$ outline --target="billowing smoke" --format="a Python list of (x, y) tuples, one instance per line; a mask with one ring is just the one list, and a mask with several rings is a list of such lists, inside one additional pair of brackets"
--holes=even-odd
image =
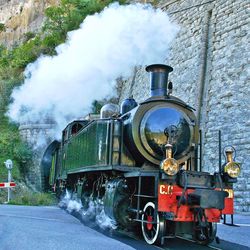
[(59, 207), (66, 209), (69, 213), (76, 212), (81, 216), (82, 221), (89, 223), (90, 221), (95, 223), (97, 225), (102, 229), (115, 229), (117, 228), (116, 223), (105, 214), (104, 207), (101, 200), (95, 199), (91, 199), (91, 197), (83, 207), (81, 200), (77, 199), (74, 194), (70, 193), (67, 189), (66, 193), (59, 203)]
[(71, 213), (72, 211), (76, 211), (79, 212), (81, 210), (82, 206), (81, 201), (76, 199), (77, 198), (72, 198), (72, 193), (70, 193), (66, 188), (66, 192), (65, 195), (61, 200), (59, 203), (59, 207), (65, 208), (67, 211)]
[(163, 63), (165, 58), (167, 57), (168, 47), (178, 31), (178, 27), (170, 22), (166, 13), (159, 9), (155, 9), (149, 5), (144, 5), (140, 4), (121, 6), (117, 3), (115, 3), (106, 8), (99, 14), (92, 15), (87, 17), (78, 30), (70, 32), (66, 42), (56, 48), (57, 56), (42, 56), (35, 62), (27, 66), (25, 73), (25, 83), (20, 87), (15, 89), (12, 94), (13, 103), (9, 107), (8, 116), (15, 122), (21, 123), (32, 122), (37, 122), (42, 123), (48, 119), (54, 120), (58, 126), (59, 132), (71, 119), (81, 117), (90, 112), (91, 103), (95, 100), (100, 100), (113, 94), (116, 80), (119, 76), (125, 78), (129, 76), (134, 66), (139, 65), (147, 65), (153, 63)]

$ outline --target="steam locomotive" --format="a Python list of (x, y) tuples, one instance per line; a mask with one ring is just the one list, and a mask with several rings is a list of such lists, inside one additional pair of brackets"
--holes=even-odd
[(52, 188), (59, 195), (68, 188), (73, 191), (86, 207), (91, 199), (102, 205), (107, 216), (116, 221), (120, 228), (131, 230), (140, 228), (145, 241), (149, 244), (159, 243), (163, 244), (166, 239), (181, 235), (191, 235), (198, 243), (206, 245), (213, 241), (216, 236), (216, 223), (219, 222), (222, 214), (233, 214), (233, 183), (235, 183), (240, 172), (240, 165), (233, 160), (234, 151), (230, 148), (226, 150), (227, 160), (218, 172), (210, 173), (200, 171), (201, 155), (198, 124), (193, 108), (172, 95), (172, 83), (168, 81), (168, 75), (174, 69), (170, 66), (159, 64), (155, 64), (146, 67), (146, 71), (150, 73), (151, 97), (139, 104), (131, 97), (123, 101), (119, 111), (115, 104), (107, 104), (101, 110), (100, 118), (92, 119), (76, 120), (72, 122), (63, 130), (61, 141), (54, 141), (48, 146), (42, 161), (43, 170), (46, 186)]

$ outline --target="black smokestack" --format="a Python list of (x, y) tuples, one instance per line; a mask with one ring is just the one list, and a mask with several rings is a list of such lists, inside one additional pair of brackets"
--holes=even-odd
[(146, 71), (149, 72), (150, 72), (150, 77), (151, 93), (151, 97), (154, 96), (166, 96), (167, 94), (167, 88), (168, 78), (168, 74), (173, 71), (173, 68), (167, 65), (161, 64), (154, 64), (146, 67)]

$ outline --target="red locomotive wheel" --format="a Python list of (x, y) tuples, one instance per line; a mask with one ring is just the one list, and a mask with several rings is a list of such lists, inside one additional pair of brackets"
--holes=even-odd
[[(164, 220), (161, 219), (158, 213), (157, 214), (157, 218), (154, 218), (155, 204), (151, 202), (148, 202), (145, 206), (143, 210), (142, 221), (141, 228), (142, 226), (142, 233), (145, 240), (148, 244), (160, 243), (161, 239), (161, 238), (164, 234), (165, 228), (165, 224)], [(155, 221), (158, 223), (151, 223)]]
[(153, 226), (152, 221), (153, 223), (153, 217), (150, 215), (148, 215), (146, 219), (147, 219), (148, 223), (147, 224), (147, 228), (148, 230), (152, 230)]

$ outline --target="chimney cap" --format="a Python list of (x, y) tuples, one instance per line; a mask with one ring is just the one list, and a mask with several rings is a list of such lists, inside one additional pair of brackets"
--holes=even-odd
[(173, 70), (174, 69), (170, 66), (163, 64), (153, 64), (151, 65), (150, 65), (145, 68), (147, 72), (172, 72)]

